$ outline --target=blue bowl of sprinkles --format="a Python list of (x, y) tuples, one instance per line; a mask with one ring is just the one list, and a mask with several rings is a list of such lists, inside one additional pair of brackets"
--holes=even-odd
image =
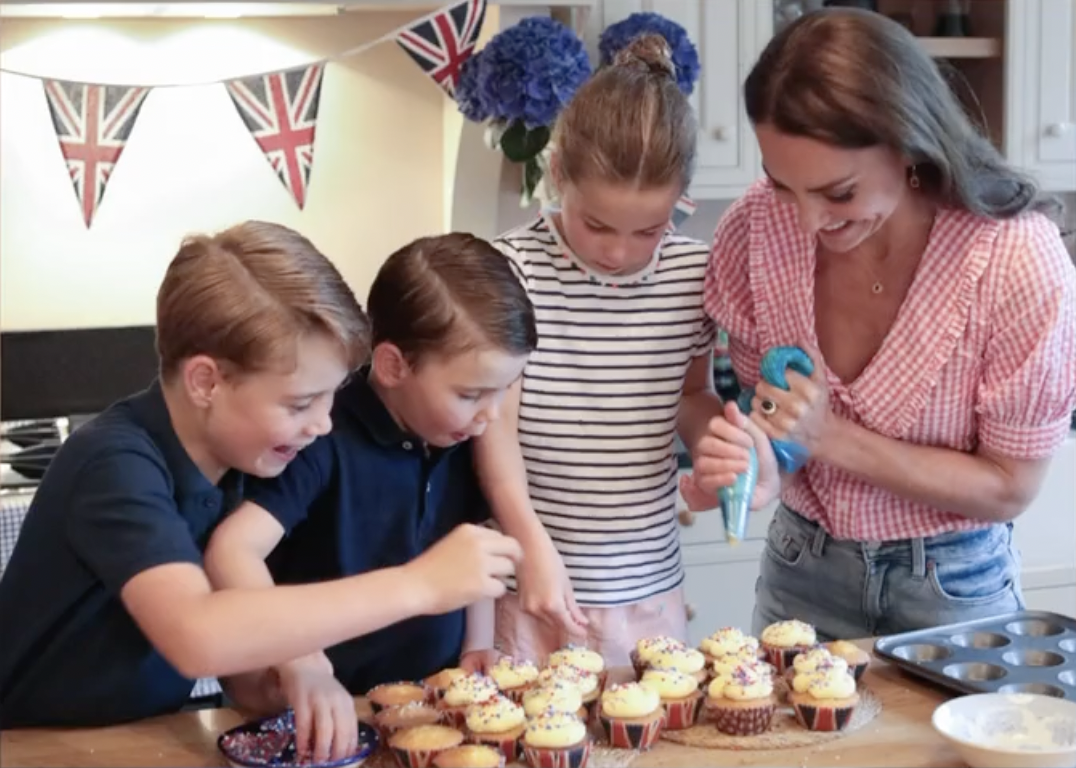
[(318, 763), (296, 753), (294, 714), (290, 709), (280, 714), (240, 725), (221, 734), (217, 742), (218, 748), (232, 766), (239, 768), (356, 768), (378, 747), (378, 737), (376, 731), (363, 721), (358, 723), (358, 749), (354, 754), (338, 760)]

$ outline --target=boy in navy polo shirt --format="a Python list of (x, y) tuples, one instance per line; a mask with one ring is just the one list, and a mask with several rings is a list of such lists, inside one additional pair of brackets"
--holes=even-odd
[[(359, 372), (335, 399), (332, 432), (309, 447), (276, 479), (247, 485), (248, 500), (217, 531), (207, 551), (207, 567), (220, 584), (250, 588), (277, 583), (309, 583), (394, 567), (419, 555), (459, 523), (485, 521), (489, 512), (473, 468), (470, 440), (496, 418), (506, 391), (519, 377), (537, 340), (533, 307), (506, 259), (487, 242), (463, 234), (420, 239), (390, 256), (375, 278), (368, 300), (373, 339), (372, 366)], [(421, 679), (451, 665), (478, 667), (490, 659), (493, 642), (493, 605), (489, 600), (464, 610), (413, 618), (326, 649), (327, 661), (302, 678), (281, 681), (296, 717), (300, 746), (314, 739), (314, 759), (327, 755), (335, 735), (355, 728), (349, 697), (384, 682)]]
[[(510, 569), (518, 548), (511, 540), (490, 538), (491, 530), (460, 528), (436, 549), (403, 568), (325, 584), (275, 589), (214, 592), (202, 566), (202, 553), (215, 526), (242, 496), (242, 473), (264, 478), (279, 475), (304, 447), (328, 431), (330, 402), (346, 375), (369, 355), (367, 319), (335, 267), (303, 237), (279, 225), (249, 222), (216, 235), (188, 238), (169, 266), (158, 295), (157, 322), (160, 379), (143, 392), (118, 403), (72, 435), (59, 450), (35, 496), (0, 589), (0, 726), (110, 724), (178, 710), (189, 697), (196, 677), (232, 674), (282, 663), (415, 614), (451, 610), (504, 589), (495, 577)], [(463, 581), (445, 585), (444, 572), (476, 558)], [(370, 612), (368, 605), (390, 590), (402, 590), (392, 604)]]

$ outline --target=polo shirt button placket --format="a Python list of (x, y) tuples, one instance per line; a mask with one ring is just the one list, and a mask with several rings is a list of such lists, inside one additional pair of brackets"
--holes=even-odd
[(412, 450), (413, 446), (411, 442), (406, 440), (401, 444), (403, 448), (408, 451)]

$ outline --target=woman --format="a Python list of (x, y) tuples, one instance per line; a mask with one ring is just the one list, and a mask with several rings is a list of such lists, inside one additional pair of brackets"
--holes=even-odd
[[(1040, 197), (1033, 181), (1010, 167), (968, 120), (934, 63), (909, 32), (880, 14), (836, 8), (804, 16), (772, 39), (745, 83), (745, 102), (760, 146), (766, 177), (730, 207), (718, 226), (706, 285), (707, 312), (728, 332), (735, 373), (745, 386), (757, 385), (751, 417), (770, 437), (796, 440), (811, 453), (806, 466), (784, 479), (756, 590), (755, 631), (776, 620), (797, 618), (815, 625), (822, 639), (887, 634), (1017, 610), (1023, 606), (1011, 523), (1035, 497), (1052, 454), (1066, 438), (1076, 398), (1076, 275), (1051, 214), (1059, 207)], [(790, 392), (758, 381), (760, 355), (776, 345), (800, 345), (816, 359), (814, 376), (789, 375)], [(744, 449), (727, 440), (696, 464), (697, 477), (719, 476), (723, 461), (742, 460)]]

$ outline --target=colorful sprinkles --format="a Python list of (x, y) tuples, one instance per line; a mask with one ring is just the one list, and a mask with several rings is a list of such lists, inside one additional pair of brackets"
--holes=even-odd
[(375, 731), (364, 723), (359, 722), (359, 748), (357, 753), (337, 761), (321, 763), (314, 763), (308, 755), (299, 755), (296, 748), (294, 714), (290, 709), (279, 715), (239, 726), (224, 733), (218, 738), (218, 748), (233, 763), (254, 768), (268, 767), (277, 768), (290, 768), (294, 766), (303, 766), (307, 768), (333, 768), (351, 764), (366, 757), (376, 748), (378, 741)]

